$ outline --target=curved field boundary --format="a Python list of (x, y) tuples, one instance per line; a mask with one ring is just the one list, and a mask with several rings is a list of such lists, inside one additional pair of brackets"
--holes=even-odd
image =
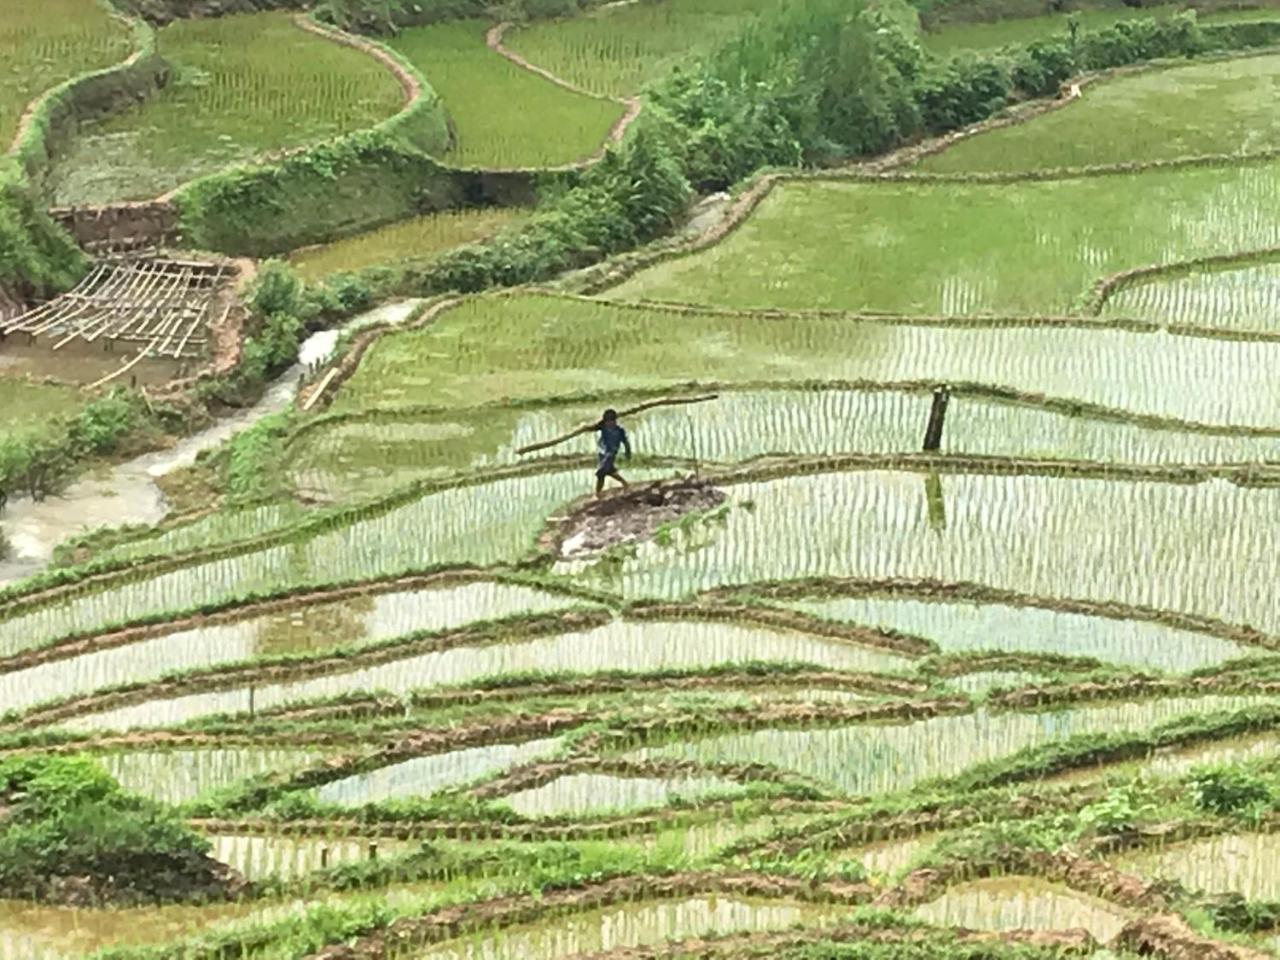
[[(1116, 294), (1128, 288), (1159, 278), (1176, 278), (1202, 270), (1213, 270), (1248, 267), (1257, 264), (1273, 262), (1280, 257), (1280, 245), (1250, 251), (1208, 256), (1170, 263), (1141, 266), (1111, 274), (1097, 281), (1084, 300), (1083, 309), (1094, 316), (1099, 316), (1109, 300)], [(1235, 339), (1256, 339), (1249, 331), (1235, 332)]]
[(643, 107), (642, 99), (635, 96), (621, 98), (596, 94), (575, 85), (559, 77), (550, 71), (536, 65), (503, 44), (503, 36), (514, 24), (510, 21), (503, 21), (490, 29), (486, 34), (485, 41), (489, 49), (517, 66), (575, 94), (621, 105), (625, 108), (623, 115), (612, 125), (599, 149), (589, 157), (571, 164), (545, 168), (515, 168), (521, 170), (571, 171), (585, 169), (602, 159), (609, 147), (622, 141), (631, 125), (638, 119)]
[(48, 140), (76, 109), (77, 101), (97, 94), (133, 97), (151, 92), (167, 74), (169, 67), (157, 51), (155, 31), (144, 20), (126, 15), (107, 3), (109, 14), (129, 27), (134, 52), (118, 64), (72, 78), (40, 94), (28, 106), (20, 120), (16, 133), (6, 152), (20, 161), (30, 176), (47, 162)]
[(423, 947), (472, 932), (497, 931), (512, 926), (639, 900), (671, 899), (708, 894), (794, 899), (812, 902), (866, 904), (875, 896), (870, 885), (838, 882), (816, 883), (796, 878), (745, 873), (688, 872), (664, 876), (624, 876), (577, 888), (547, 890), (540, 895), (521, 895), (464, 903), (416, 917), (398, 919), (384, 929), (348, 944), (325, 947), (306, 960), (387, 960), (405, 948)]
[(1058, 612), (1111, 619), (1149, 622), (1272, 651), (1280, 651), (1280, 638), (1248, 626), (1235, 624), (1213, 618), (1115, 602), (1039, 596), (972, 582), (906, 578), (810, 578), (721, 587), (709, 592), (706, 597), (733, 600), (747, 595), (773, 599), (833, 598), (883, 595), (942, 602), (971, 602), (1043, 609)]
[(562, 279), (557, 285), (572, 291), (592, 295), (618, 285), (639, 271), (669, 260), (682, 258), (714, 247), (740, 227), (780, 183), (811, 182), (1011, 184), (1134, 174), (1161, 170), (1241, 165), (1266, 162), (1280, 158), (1280, 147), (1246, 154), (1217, 154), (1140, 162), (993, 173), (942, 174), (903, 172), (900, 168), (967, 137), (1025, 121), (1075, 101), (1046, 101), (1038, 110), (1027, 110), (1025, 114), (983, 121), (923, 145), (906, 146), (881, 158), (833, 171), (770, 171), (751, 177), (720, 219), (696, 236), (662, 240), (640, 250), (625, 253)]
[[(610, 610), (569, 610), (555, 613), (513, 616), (446, 630), (419, 631), (355, 649), (339, 649), (312, 656), (289, 656), (225, 662), (178, 673), (159, 679), (128, 682), (32, 706), (0, 731), (42, 726), (78, 715), (239, 686), (278, 683), (337, 674), (455, 648), (497, 645), (515, 641), (591, 629), (610, 623), (615, 617)], [(814, 620), (814, 635), (860, 647), (870, 646), (862, 638), (876, 638), (876, 630)], [(901, 692), (914, 686), (910, 680), (890, 676), (877, 683), (874, 675), (864, 673), (814, 670), (839, 676), (842, 682), (886, 692)], [(69, 655), (64, 648), (53, 648), (51, 660), (65, 659)], [(107, 638), (110, 647), (122, 645), (118, 637), (129, 635), (127, 631)], [(787, 630), (807, 633), (803, 627), (793, 623)], [(597, 691), (589, 683), (584, 687), (587, 695)], [(874, 648), (887, 649), (883, 640)], [(715, 619), (729, 621), (735, 618), (726, 616)]]
[(424, 84), (421, 78), (387, 48), (364, 37), (357, 36), (320, 23), (309, 15), (300, 13), (294, 16), (293, 22), (303, 30), (325, 38), (335, 43), (362, 51), (387, 67), (401, 85), (405, 97), (404, 108), (411, 107), (424, 93)]
[[(195, 550), (139, 564), (120, 559), (86, 571), (71, 568), (33, 586), (18, 585), (0, 597), (0, 620), (87, 592), (215, 560), (229, 558), (289, 543), (381, 516), (401, 506), (442, 490), (479, 486), (500, 479), (558, 472), (583, 465), (588, 458), (571, 457), (535, 461), (445, 481), (418, 481), (380, 499), (352, 507), (345, 507), (257, 537), (205, 550)], [(717, 475), (714, 480), (721, 485), (782, 478), (799, 473), (827, 473), (863, 470), (895, 470), (922, 473), (980, 473), (994, 475), (1022, 474), (1055, 477), (1104, 478), (1109, 480), (1191, 484), (1218, 477), (1243, 486), (1280, 483), (1280, 465), (1240, 464), (1183, 466), (1135, 465), (1094, 462), (919, 453), (766, 458)], [(335, 588), (359, 582), (347, 581), (323, 585), (295, 586), (265, 595), (252, 594), (237, 598), (231, 603), (209, 605), (211, 609), (286, 596), (326, 586)], [(499, 563), (483, 569), (458, 563), (398, 572), (390, 577), (469, 569), (510, 570), (510, 563)], [(546, 554), (535, 552), (522, 563), (533, 566), (546, 561)], [(168, 612), (168, 616), (193, 616), (207, 611), (200, 609)], [(652, 463), (659, 467), (683, 462), (658, 457)], [(95, 634), (122, 628), (125, 624), (104, 624)], [(159, 615), (140, 618), (134, 625), (157, 621)], [(1242, 435), (1274, 435), (1266, 432)]]
[(244, 685), (253, 686), (314, 678), (397, 661), (405, 658), (462, 647), (496, 645), (510, 641), (591, 629), (611, 621), (613, 614), (608, 611), (571, 611), (560, 613), (513, 617), (477, 623), (461, 628), (412, 634), (354, 650), (331, 652), (313, 657), (288, 657), (242, 661), (212, 667), (160, 680), (140, 681), (39, 706), (22, 714), (16, 726), (28, 728), (52, 724), (74, 716), (202, 692), (211, 692)]
[(608, 605), (615, 602), (614, 598), (560, 582), (533, 582), (504, 570), (482, 571), (466, 567), (431, 573), (373, 579), (352, 585), (316, 588), (306, 587), (265, 600), (232, 601), (204, 611), (157, 620), (149, 618), (116, 628), (64, 637), (48, 645), (22, 651), (0, 659), (0, 674), (11, 672), (192, 629), (219, 626), (319, 605), (385, 594), (489, 582), (531, 587), (587, 604)]

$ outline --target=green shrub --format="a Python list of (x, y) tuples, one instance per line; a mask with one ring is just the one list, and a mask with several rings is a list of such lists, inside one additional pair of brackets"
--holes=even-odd
[(124, 793), (114, 779), (88, 758), (43, 755), (14, 757), (0, 762), (0, 807), (6, 812), (0, 820), (0, 897), (127, 903), (175, 900), (195, 892), (206, 896), (220, 893), (221, 866), (208, 858), (209, 843), (172, 814), (153, 802)]
[(1221, 815), (1238, 814), (1269, 805), (1274, 798), (1270, 785), (1260, 777), (1245, 770), (1228, 766), (1201, 769), (1194, 773), (1191, 779), (1194, 800), (1198, 808)]
[(1129, 784), (1111, 790), (1105, 798), (1082, 809), (1077, 816), (1077, 828), (1079, 833), (1093, 833), (1101, 835), (1120, 833), (1132, 830), (1155, 809), (1154, 804), (1143, 798), (1139, 786)]
[(923, 75), (915, 90), (925, 130), (934, 134), (956, 129), (987, 118), (1007, 104), (1012, 87), (1007, 69), (995, 60), (969, 57), (957, 57), (935, 65)]
[(1031, 97), (1046, 97), (1055, 95), (1064, 83), (1076, 70), (1074, 54), (1070, 45), (1060, 40), (1038, 40), (1030, 43), (1015, 56), (1010, 77), (1013, 86)]

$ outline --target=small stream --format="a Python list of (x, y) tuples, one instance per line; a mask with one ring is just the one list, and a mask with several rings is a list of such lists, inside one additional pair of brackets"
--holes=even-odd
[(26, 498), (11, 500), (0, 517), (0, 527), (11, 546), (8, 558), (0, 562), (0, 586), (38, 573), (51, 561), (55, 548), (69, 538), (99, 527), (159, 523), (167, 514), (167, 505), (156, 480), (172, 471), (192, 465), (201, 453), (215, 448), (262, 419), (286, 408), (295, 398), (305, 370), (328, 360), (333, 354), (342, 331), (363, 328), (376, 323), (402, 323), (412, 314), (420, 301), (405, 301), (385, 305), (355, 318), (341, 328), (316, 332), (300, 345), (298, 361), (270, 385), (258, 403), (182, 440), (173, 446), (79, 478), (62, 493), (39, 502)]

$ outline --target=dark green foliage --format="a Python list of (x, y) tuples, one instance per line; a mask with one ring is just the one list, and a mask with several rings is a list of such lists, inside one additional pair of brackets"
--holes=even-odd
[(1236, 767), (1223, 766), (1198, 770), (1191, 778), (1193, 794), (1197, 806), (1207, 811), (1221, 815), (1238, 814), (1270, 805), (1274, 797), (1270, 785), (1259, 776)]
[(73, 285), (84, 272), (86, 261), (69, 236), (48, 218), (25, 185), (20, 170), (12, 160), (0, 159), (0, 294), (20, 302), (30, 297), (51, 295)]
[(932, 65), (918, 83), (916, 92), (924, 128), (931, 133), (945, 132), (985, 119), (999, 110), (1007, 103), (1012, 87), (1008, 70), (1002, 62), (968, 56), (955, 58)]
[(305, 308), (301, 284), (291, 268), (283, 261), (273, 260), (264, 264), (246, 300), (256, 329), (245, 341), (240, 363), (229, 378), (209, 381), (201, 387), (206, 397), (235, 405), (242, 403), (255, 396), (266, 382), (296, 362), (304, 325), (301, 315)]
[(1032, 97), (1046, 97), (1055, 95), (1064, 83), (1076, 70), (1073, 50), (1066, 41), (1051, 39), (1033, 41), (1014, 57), (1010, 78), (1013, 86)]
[(135, 394), (118, 389), (89, 403), (69, 422), (61, 436), (55, 429), (37, 434), (0, 439), (0, 505), (9, 497), (24, 494), (39, 500), (62, 489), (75, 473), (77, 462), (86, 458), (115, 452), (125, 435), (139, 426), (144, 420), (141, 401)]
[(1110, 27), (1081, 33), (1077, 42), (1075, 61), (1078, 70), (1098, 70), (1166, 57), (1192, 56), (1205, 50), (1207, 45), (1193, 11), (1162, 20), (1150, 18), (1118, 22)]
[(1214, 925), (1220, 929), (1239, 932), (1253, 932), (1265, 930), (1274, 930), (1280, 926), (1280, 903), (1250, 901), (1237, 892), (1213, 896), (1205, 905)]
[(194, 893), (207, 896), (220, 893), (217, 865), (207, 857), (209, 843), (156, 803), (124, 793), (108, 774), (87, 758), (33, 755), (13, 757), (0, 763), (0, 877), (0, 896), (8, 897), (118, 903), (172, 900)]

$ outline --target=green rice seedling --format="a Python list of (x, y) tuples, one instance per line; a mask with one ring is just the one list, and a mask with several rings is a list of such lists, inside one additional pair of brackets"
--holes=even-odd
[(777, 0), (668, 0), (610, 6), (572, 19), (535, 22), (506, 34), (506, 45), (539, 66), (580, 87), (599, 94), (627, 97), (670, 72), (675, 65), (708, 51), (737, 32), (752, 16), (773, 6)]
[(1171, 845), (1159, 850), (1138, 852), (1116, 858), (1116, 865), (1130, 872), (1154, 879), (1176, 880), (1189, 889), (1212, 894), (1237, 893), (1249, 900), (1266, 901), (1280, 900), (1280, 876), (1274, 868), (1280, 854), (1280, 837), (1263, 833), (1233, 833), (1220, 836)]
[(559, 777), (549, 783), (505, 796), (501, 802), (528, 818), (576, 816), (612, 813), (665, 806), (674, 800), (695, 802), (706, 795), (726, 796), (742, 791), (741, 786), (718, 778), (689, 776), (674, 778), (628, 777), (591, 773), (577, 773)]
[(977, 930), (1004, 931), (1019, 929), (1058, 930), (1082, 928), (1089, 931), (1100, 944), (1110, 941), (1135, 914), (1104, 899), (1034, 877), (1010, 876), (983, 879), (962, 884), (948, 890), (939, 898), (914, 910), (916, 916), (936, 925)]
[(222, 749), (162, 750), (109, 753), (95, 758), (127, 792), (137, 793), (165, 803), (178, 804), (191, 800), (206, 792), (261, 774), (301, 768), (320, 760), (320, 754), (311, 751), (269, 748), (228, 748)]
[(152, 700), (73, 718), (63, 725), (78, 730), (126, 729), (184, 723), (203, 716), (258, 710), (373, 689), (395, 694), (493, 677), (542, 672), (593, 673), (608, 670), (635, 672), (764, 662), (807, 663), (834, 669), (887, 672), (906, 668), (911, 661), (883, 650), (840, 640), (717, 622), (687, 621), (612, 621), (600, 627), (503, 643), (458, 647), (292, 681), (237, 684), (227, 689)]
[[(1280, 359), (1280, 345), (1034, 322), (1010, 325), (911, 323), (819, 317), (772, 318), (723, 315), (676, 315), (658, 310), (608, 309), (591, 302), (522, 297), (473, 300), (440, 316), (429, 328), (385, 336), (371, 349), (332, 405), (338, 413), (418, 403), (445, 406), (591, 391), (676, 390), (692, 382), (714, 383), (729, 374), (742, 380), (803, 381), (811, 379), (983, 383), (1130, 412), (1216, 425), (1279, 427), (1280, 389), (1271, 373)], [(892, 400), (872, 400), (864, 410), (875, 415), (867, 423), (839, 427), (859, 449), (878, 450), (891, 443)], [(1019, 442), (1023, 451), (1070, 449), (1080, 424), (1065, 420), (1041, 435), (1027, 430)], [(683, 451), (715, 450), (716, 439), (706, 430), (683, 444)], [(456, 455), (462, 465), (469, 426), (450, 417), (448, 430), (465, 444)], [(817, 421), (794, 430), (799, 438), (807, 431), (831, 432), (831, 422)], [(716, 418), (715, 433), (722, 432), (716, 403), (702, 414)], [(1206, 370), (1216, 370), (1221, 376), (1206, 380)], [(589, 452), (590, 437), (577, 449)]]
[(1280, 262), (1218, 270), (1206, 269), (1180, 275), (1156, 277), (1122, 287), (1107, 299), (1102, 312), (1103, 316), (1150, 318), (1205, 327), (1248, 332), (1272, 332), (1280, 328)]
[(158, 34), (159, 51), (174, 64), (175, 76), (169, 85), (149, 102), (83, 130), (53, 166), (48, 182), (58, 203), (86, 204), (151, 198), (196, 178), (271, 152), (295, 148), (372, 126), (398, 112), (404, 101), (399, 82), (383, 64), (362, 52), (300, 29), (286, 12), (272, 12), (174, 22)]
[(853, 623), (868, 624), (934, 640), (944, 653), (986, 650), (1026, 653), (1047, 653), (1086, 657), (1139, 669), (1190, 671), (1248, 655), (1248, 649), (1227, 640), (1149, 622), (1103, 618), (1039, 608), (967, 603), (950, 603), (888, 597), (860, 597), (798, 603), (793, 605), (807, 613)]
[(129, 56), (131, 43), (128, 26), (120, 19), (113, 17), (105, 6), (93, 0), (51, 0), (47, 3), (33, 4), (16, 2), (7, 4), (0, 22), (0, 152), (5, 152), (17, 133), (20, 119), (34, 100), (47, 91), (76, 76), (120, 63)]
[(472, 622), (509, 617), (521, 613), (550, 611), (571, 606), (572, 599), (509, 584), (477, 582), (459, 585), (381, 593), (297, 606), (282, 612), (264, 614), (230, 622), (189, 627), (148, 639), (0, 674), (0, 702), (5, 710), (22, 710), (39, 703), (226, 663), (242, 662), (259, 657), (356, 649), (419, 631), (452, 629)]
[[(687, 597), (715, 587), (814, 577), (924, 578), (977, 583), (1039, 597), (1118, 602), (1250, 625), (1270, 634), (1280, 628), (1280, 606), (1264, 586), (1274, 542), (1265, 518), (1276, 508), (1280, 491), (1269, 488), (1244, 489), (1223, 481), (1194, 484), (1158, 484), (1028, 476), (943, 475), (947, 525), (930, 524), (924, 478), (915, 473), (865, 472), (808, 475), (730, 488), (731, 495), (755, 499), (756, 512), (732, 511), (722, 533), (695, 554), (644, 543), (623, 565), (619, 586), (626, 597)], [(1150, 576), (1142, 557), (1157, 558), (1160, 576)], [(556, 569), (565, 574), (575, 573), (575, 565), (563, 561)], [(1229, 570), (1222, 567), (1222, 556), (1233, 557)]]
[(510, 768), (544, 758), (557, 752), (561, 745), (559, 738), (540, 738), (516, 744), (496, 744), (461, 749), (446, 753), (420, 757), (327, 783), (315, 790), (319, 802), (344, 806), (361, 806), (393, 799), (428, 795), (447, 788), (467, 784)]
[(483, 208), (434, 213), (384, 226), (372, 231), (326, 244), (295, 251), (289, 258), (299, 276), (310, 283), (336, 273), (361, 270), (373, 266), (424, 262), (452, 248), (484, 239), (503, 227), (518, 223), (524, 215), (518, 208)]
[[(1176, 4), (1160, 4), (1137, 9), (1126, 6), (1077, 10), (1040, 16), (1019, 16), (983, 22), (962, 22), (944, 23), (922, 36), (922, 44), (933, 53), (947, 55), (969, 50), (987, 50), (1055, 37), (1067, 38), (1070, 20), (1074, 19), (1082, 30), (1101, 29), (1122, 21), (1143, 18), (1166, 19), (1186, 8)], [(1235, 9), (1210, 10), (1199, 13), (1198, 19), (1205, 23), (1247, 22), (1273, 19), (1280, 15), (1280, 9), (1264, 6)]]
[[(297, 837), (220, 834), (209, 837), (212, 844), (211, 856), (230, 865), (251, 881), (296, 879), (326, 868), (348, 863), (357, 863), (369, 859), (369, 841), (359, 838), (329, 837)], [(377, 856), (394, 856), (412, 849), (413, 844), (382, 839), (376, 842)]]
[(1261, 248), (1280, 244), (1280, 226), (1261, 213), (1273, 205), (1280, 186), (1280, 165), (1272, 163), (1149, 172), (1010, 184), (790, 182), (778, 187), (740, 228), (713, 248), (646, 269), (611, 291), (612, 298), (680, 300), (735, 307), (829, 308), (959, 316), (990, 313), (1029, 316), (1067, 313), (1100, 277), (1125, 269)]
[(835, 923), (849, 908), (837, 905), (731, 896), (706, 896), (694, 898), (636, 902), (452, 940), (413, 954), (415, 960), (527, 960), (593, 953), (627, 947), (651, 946), (712, 933), (740, 933), (784, 930), (797, 925), (818, 926)]
[(903, 791), (922, 781), (954, 776), (977, 764), (1009, 756), (1024, 748), (1064, 740), (1081, 734), (1144, 729), (1178, 717), (1244, 707), (1270, 702), (1264, 697), (1232, 697), (1210, 696), (1084, 706), (1030, 713), (979, 711), (891, 725), (864, 725), (823, 729), (774, 729), (721, 733), (643, 748), (627, 756), (634, 759), (678, 758), (707, 763), (770, 763), (836, 787), (854, 796)]
[(461, 167), (510, 168), (547, 167), (570, 164), (586, 159), (601, 149), (612, 125), (623, 115), (621, 104), (574, 93), (512, 63), (485, 46), (487, 23), (480, 21), (457, 21), (405, 30), (390, 43), (424, 73), (440, 95), (453, 123), (456, 139), (453, 149), (442, 159)]
[(1280, 113), (1271, 108), (1276, 95), (1274, 75), (1280, 67), (1280, 56), (1270, 55), (1165, 68), (1088, 86), (1077, 101), (1033, 120), (967, 138), (920, 163), (920, 169), (940, 173), (1011, 171), (1174, 159), (1178, 157), (1263, 152), (1280, 146)]

